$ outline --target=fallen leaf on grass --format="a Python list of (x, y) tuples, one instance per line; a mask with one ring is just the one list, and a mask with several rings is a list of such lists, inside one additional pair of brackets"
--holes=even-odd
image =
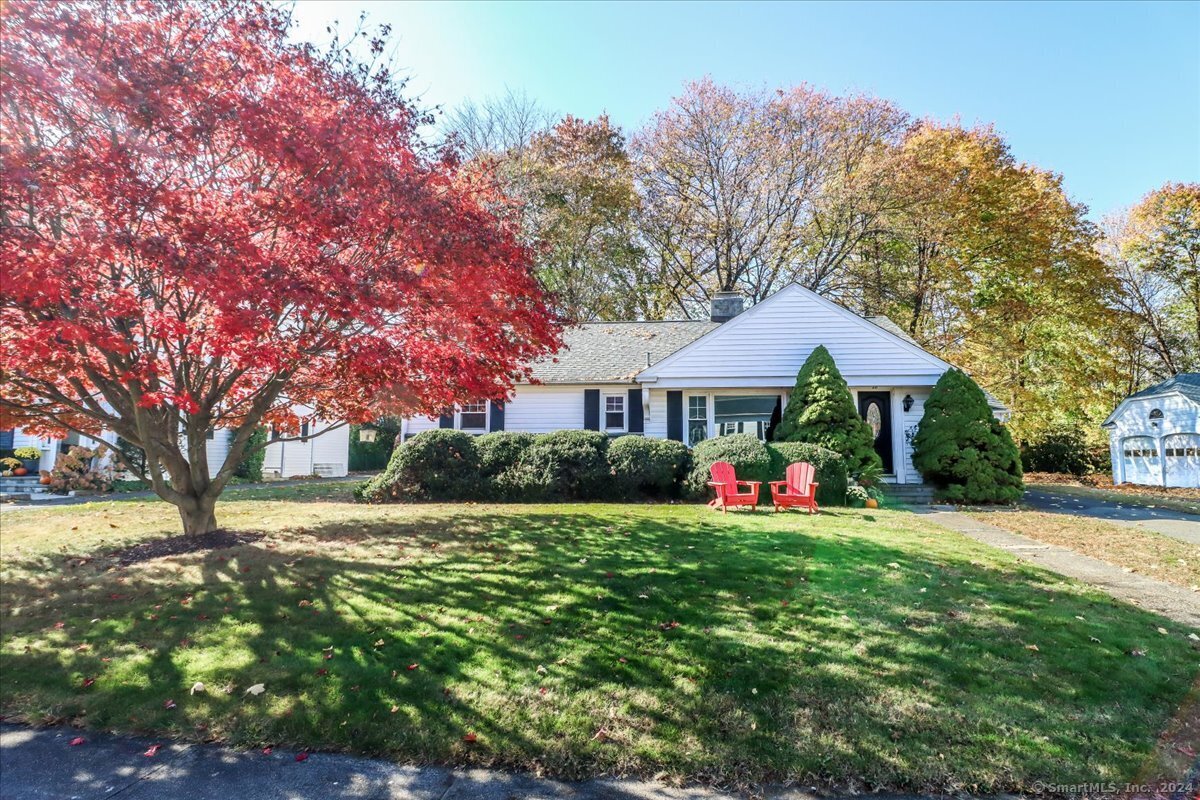
[(265, 685), (262, 683), (258, 683), (248, 687), (243, 694), (250, 694), (256, 696), (260, 695), (265, 692)]
[(203, 682), (196, 681), (193, 685), (190, 690), (190, 694), (194, 695), (198, 693), (203, 693), (205, 690), (205, 686)]
[(1158, 627), (1156, 631), (1162, 635), (1169, 635), (1169, 631), (1166, 629), (1162, 627)]
[(309, 756), (307, 752), (296, 753), (295, 760), (297, 762), (303, 762), (307, 760)]
[(462, 740), (467, 743), (474, 743), (477, 741), (477, 737), (475, 733), (471, 732), (466, 734), (462, 737)]
[(83, 680), (82, 685), (83, 688), (87, 688), (91, 686), (95, 683), (96, 679), (93, 677), (88, 677)]
[(152, 757), (156, 756), (160, 749), (161, 749), (162, 745), (158, 744), (153, 744), (142, 754), (146, 757)]
[(409, 671), (413, 671), (418, 669), (420, 664), (414, 663), (407, 666), (407, 670)]
[(169, 699), (163, 702), (163, 706), (165, 709), (170, 710), (176, 708), (176, 704), (174, 700)]
[(262, 749), (262, 754), (268, 756), (272, 754), (273, 750), (272, 746), (267, 746)]
[(77, 746), (82, 745), (87, 741), (82, 737), (76, 737), (70, 741), (69, 746)]
[(1036, 652), (1040, 652), (1039, 647), (1035, 644), (1029, 644), (1031, 645), (1026, 645), (1026, 649)]

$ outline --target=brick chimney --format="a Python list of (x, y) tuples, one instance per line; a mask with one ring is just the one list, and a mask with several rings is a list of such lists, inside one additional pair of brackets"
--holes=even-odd
[(744, 309), (744, 301), (742, 295), (735, 291), (719, 291), (712, 296), (710, 317), (711, 321), (721, 323), (727, 321), (740, 314)]

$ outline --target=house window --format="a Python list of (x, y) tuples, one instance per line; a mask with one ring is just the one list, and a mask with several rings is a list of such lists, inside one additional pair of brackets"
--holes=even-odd
[(206, 430), (206, 440), (215, 440), (215, 429), (211, 427)]
[(487, 401), (476, 401), (464, 404), (461, 408), (459, 417), (461, 430), (468, 431), (484, 431), (487, 426)]
[(624, 431), (626, 428), (625, 411), (625, 403), (626, 399), (625, 395), (605, 395), (605, 429), (608, 431)]
[(688, 397), (688, 446), (693, 447), (708, 437), (707, 395), (694, 395)]
[(754, 396), (718, 396), (714, 398), (714, 419), (717, 435), (722, 436), (740, 433), (751, 434), (764, 441), (777, 403), (779, 399), (776, 395), (758, 395)]
[(310, 428), (309, 422), (305, 422), (301, 424), (300, 436), (302, 442), (306, 442), (309, 436)]

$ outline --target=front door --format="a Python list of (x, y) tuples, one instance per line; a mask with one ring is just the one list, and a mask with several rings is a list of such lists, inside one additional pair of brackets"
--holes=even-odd
[(883, 470), (886, 474), (894, 474), (891, 414), (891, 394), (886, 392), (862, 392), (858, 394), (859, 413), (871, 428), (875, 436), (874, 448), (882, 460)]

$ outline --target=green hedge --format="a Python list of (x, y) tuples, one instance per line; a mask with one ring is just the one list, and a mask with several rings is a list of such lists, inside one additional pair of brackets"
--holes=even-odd
[[(731, 461), (741, 479), (764, 481), (783, 479), (787, 464), (797, 460), (814, 463), (820, 487), (817, 500), (826, 505), (845, 505), (847, 478), (844, 458), (826, 448), (798, 442), (766, 445), (751, 435), (742, 434), (705, 441), (690, 452), (682, 443), (630, 435), (612, 439), (601, 432), (570, 430), (538, 435), (502, 431), (477, 437), (457, 431), (439, 429), (419, 434), (396, 448), (386, 471), (354, 490), (358, 499), (370, 502), (425, 500), (497, 500), (521, 502), (577, 500), (629, 500), (678, 497), (685, 492), (698, 499), (708, 496), (709, 467), (715, 460)], [(769, 489), (763, 486), (762, 502), (769, 505)]]
[(610, 440), (606, 434), (596, 431), (574, 430), (561, 430), (537, 436), (529, 447), (523, 450), (515, 464), (508, 470), (497, 476), (499, 494), (508, 495), (505, 499), (546, 500), (579, 500), (600, 499), (617, 496), (612, 487), (611, 474), (607, 460), (607, 452)]
[(608, 460), (615, 492), (619, 497), (628, 498), (637, 496), (654, 497), (677, 497), (690, 470), (691, 456), (687, 448), (682, 442), (646, 438), (642, 436), (629, 435), (616, 438), (608, 447)]
[(702, 441), (692, 450), (692, 466), (687, 485), (690, 494), (697, 499), (712, 495), (707, 483), (711, 480), (710, 469), (712, 464), (720, 460), (732, 463), (739, 480), (771, 481), (771, 458), (765, 446), (756, 436), (748, 434), (735, 434)]
[(763, 482), (760, 492), (760, 502), (765, 505), (770, 503), (769, 481), (785, 479), (787, 465), (799, 461), (805, 461), (813, 464), (816, 470), (816, 479), (820, 484), (817, 496), (819, 503), (825, 505), (845, 505), (848, 481), (846, 461), (841, 455), (827, 448), (807, 443), (778, 443), (765, 444), (750, 434), (739, 434), (703, 441), (692, 452), (693, 463), (687, 487), (694, 498), (711, 497), (711, 490), (706, 484), (711, 480), (710, 467), (715, 461), (726, 461), (732, 464), (740, 480), (755, 480)]
[(479, 457), (474, 436), (459, 431), (440, 429), (421, 433), (395, 449), (386, 470), (354, 490), (357, 498), (371, 502), (385, 502), (391, 500), (434, 500), (477, 499), (483, 490)]
[(349, 463), (348, 467), (350, 471), (372, 471), (386, 468), (390, 460), (400, 429), (399, 421), (394, 418), (386, 418), (370, 423), (370, 427), (375, 430), (375, 440), (370, 442), (361, 441), (360, 432), (363, 426), (356, 424), (351, 426), (349, 452)]
[(814, 444), (795, 442), (774, 442), (766, 446), (771, 458), (771, 480), (781, 480), (785, 478), (787, 466), (796, 462), (807, 462), (813, 464), (815, 471), (815, 479), (820, 485), (817, 491), (817, 500), (820, 505), (842, 506), (847, 504), (848, 473), (846, 460), (842, 455), (830, 449)]

